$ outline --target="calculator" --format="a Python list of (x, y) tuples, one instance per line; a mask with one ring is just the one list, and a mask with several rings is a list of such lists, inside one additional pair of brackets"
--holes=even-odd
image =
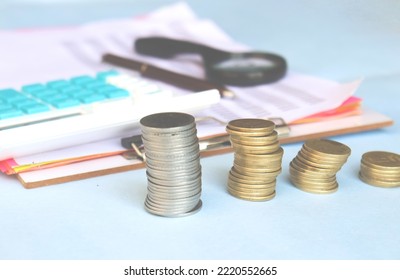
[(108, 70), (89, 75), (83, 75), (62, 79), (24, 85), (18, 89), (12, 88), (0, 89), (0, 160), (62, 148), (106, 139), (126, 136), (131, 134), (132, 129), (137, 128), (140, 119), (148, 114), (171, 111), (194, 114), (219, 102), (220, 96), (218, 90), (210, 90), (186, 94), (176, 93), (138, 75), (128, 74), (113, 70)]

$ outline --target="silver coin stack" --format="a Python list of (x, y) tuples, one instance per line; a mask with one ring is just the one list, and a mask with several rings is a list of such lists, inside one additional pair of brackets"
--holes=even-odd
[(146, 160), (146, 170), (148, 185), (148, 191), (145, 203), (145, 209), (149, 212), (156, 215), (168, 217), (180, 217), (189, 215), (195, 213), (201, 209), (202, 204), (201, 199), (201, 171), (199, 145), (195, 121), (194, 117), (184, 113), (169, 112), (153, 114), (145, 117), (140, 120), (141, 128)]

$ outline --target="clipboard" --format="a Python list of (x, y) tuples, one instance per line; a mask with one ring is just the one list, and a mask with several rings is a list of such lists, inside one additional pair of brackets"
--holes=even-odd
[[(120, 155), (114, 155), (95, 159), (89, 160), (52, 168), (21, 173), (16, 176), (23, 186), (28, 189), (79, 180), (121, 172), (140, 169), (144, 172), (145, 163), (138, 159), (128, 159)], [(355, 133), (387, 127), (393, 124), (393, 120), (387, 116), (367, 108), (362, 108), (360, 114), (341, 118), (309, 123), (285, 126), (291, 130), (288, 134), (280, 135), (280, 141), (284, 149), (284, 144), (304, 141), (308, 139), (317, 138), (325, 138), (339, 135)], [(221, 140), (221, 145), (211, 145), (206, 149), (200, 152), (202, 157), (214, 156), (226, 153), (232, 152), (227, 135), (223, 133), (200, 138), (201, 141), (217, 140)], [(119, 139), (114, 139), (114, 141), (119, 141)]]

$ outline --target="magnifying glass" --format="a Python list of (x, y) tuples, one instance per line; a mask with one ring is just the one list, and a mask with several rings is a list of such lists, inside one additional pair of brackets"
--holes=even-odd
[(149, 55), (161, 58), (171, 58), (178, 54), (189, 53), (196, 53), (202, 56), (205, 71), (208, 79), (217, 83), (238, 86), (250, 86), (271, 83), (277, 81), (285, 76), (287, 69), (287, 65), (286, 61), (283, 57), (276, 54), (261, 52), (228, 52), (213, 48), (202, 44), (181, 40), (172, 39), (163, 37), (146, 37), (135, 40), (135, 51), (141, 54)]

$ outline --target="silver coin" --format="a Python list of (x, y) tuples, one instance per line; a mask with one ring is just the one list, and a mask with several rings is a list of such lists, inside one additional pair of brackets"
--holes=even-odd
[(160, 185), (150, 181), (148, 181), (148, 188), (161, 193), (185, 192), (190, 192), (195, 190), (200, 191), (201, 191), (201, 180), (196, 180), (196, 181), (181, 183), (181, 185), (173, 184), (167, 185), (169, 184)]
[(201, 188), (199, 188), (197, 187), (191, 190), (175, 191), (167, 190), (169, 191), (164, 191), (157, 188), (158, 189), (153, 190), (153, 188), (148, 187), (148, 194), (154, 197), (167, 198), (177, 198), (175, 199), (186, 198), (195, 195), (200, 195), (201, 193)]
[(198, 202), (198, 200), (194, 200), (193, 203), (187, 203), (187, 202), (179, 204), (180, 203), (172, 204), (163, 204), (148, 195), (145, 202), (148, 207), (157, 210), (157, 211), (161, 211), (165, 213), (177, 212), (181, 212), (183, 213), (189, 211), (195, 207)]
[(145, 207), (146, 207), (148, 211), (150, 209), (151, 211), (159, 213), (159, 215), (164, 216), (176, 215), (176, 214), (189, 212), (189, 211), (195, 207), (195, 205), (188, 205), (184, 207), (178, 207), (169, 209), (167, 208), (161, 208), (156, 205), (158, 204), (153, 203), (148, 199), (146, 199), (145, 203)]
[(157, 205), (160, 207), (167, 207), (182, 206), (194, 203), (197, 203), (200, 198), (201, 194), (201, 192), (199, 192), (192, 195), (180, 198), (173, 196), (168, 197), (168, 196), (153, 195), (153, 193), (148, 193), (148, 197), (153, 201), (157, 201)]
[(151, 213), (162, 216), (175, 217), (187, 215), (198, 211), (201, 207), (201, 174), (200, 153), (196, 127), (194, 117), (190, 115), (182, 113), (161, 113), (148, 116), (141, 119), (142, 138), (146, 157), (146, 172), (148, 184), (148, 191), (145, 203), (146, 210)]
[(142, 135), (141, 137), (144, 142), (146, 141), (150, 142), (159, 143), (166, 141), (172, 141), (183, 140), (197, 135), (197, 131), (196, 126), (194, 126), (184, 131), (180, 131), (172, 133), (162, 133), (162, 129), (161, 132), (155, 133), (147, 133), (142, 131)]
[(155, 169), (161, 170), (165, 169), (170, 170), (180, 170), (185, 169), (189, 170), (194, 168), (195, 167), (199, 167), (200, 169), (201, 164), (200, 162), (199, 153), (196, 153), (196, 157), (192, 156), (187, 158), (181, 157), (176, 158), (169, 160), (170, 159), (156, 158), (151, 157), (146, 159), (145, 163), (147, 167), (151, 168), (152, 166)]
[(162, 152), (167, 150), (170, 152), (178, 152), (183, 149), (186, 150), (190, 150), (199, 145), (198, 142), (198, 138), (196, 137), (192, 137), (189, 139), (185, 139), (185, 141), (178, 141), (180, 140), (172, 141), (166, 141), (161, 143), (155, 142), (151, 142), (143, 141), (144, 147), (145, 147), (149, 150), (161, 151)]
[(143, 117), (140, 121), (141, 128), (145, 131), (159, 131), (161, 128), (165, 132), (172, 132), (185, 130), (188, 128), (192, 127), (195, 122), (195, 118), (190, 114), (174, 112), (165, 112), (161, 113), (157, 113)]
[(144, 144), (145, 150), (144, 148), (145, 153), (147, 152), (156, 153), (160, 154), (162, 156), (166, 156), (166, 154), (173, 155), (178, 154), (176, 155), (182, 154), (195, 153), (199, 151), (199, 147), (198, 140), (196, 140), (190, 145), (178, 145), (174, 146), (173, 144), (169, 145), (156, 146)]
[(179, 176), (168, 176), (167, 174), (163, 173), (158, 173), (148, 169), (146, 173), (148, 180), (160, 185), (167, 184), (184, 184), (189, 181), (201, 180), (201, 170), (197, 170), (194, 172), (183, 172), (179, 173)]
[(145, 148), (146, 149), (144, 149), (146, 157), (149, 157), (153, 159), (167, 160), (171, 160), (185, 158), (189, 159), (197, 157), (199, 152), (195, 147), (192, 151), (186, 152), (180, 152), (172, 153), (172, 154), (167, 151), (161, 152), (155, 152), (150, 150)]
[(201, 175), (201, 169), (197, 168), (192, 170), (178, 170), (166, 172), (167, 171), (161, 171), (149, 168), (147, 168), (147, 172), (151, 177), (166, 181), (183, 181), (191, 180), (195, 178), (200, 175)]
[(145, 203), (145, 208), (149, 213), (160, 216), (167, 217), (185, 217), (196, 213), (200, 211), (202, 207), (202, 202), (200, 199), (199, 201), (195, 207), (189, 211), (185, 212), (178, 211), (167, 213), (160, 211), (158, 211), (154, 209), (148, 208), (146, 204)]

